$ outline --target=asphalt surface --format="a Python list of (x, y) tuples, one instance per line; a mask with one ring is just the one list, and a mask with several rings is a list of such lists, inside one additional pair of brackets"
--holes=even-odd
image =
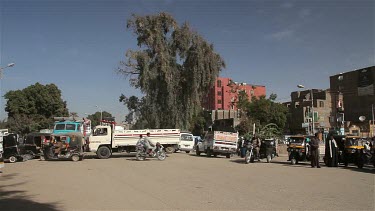
[(133, 156), (118, 156), (105, 160), (90, 158), (80, 162), (64, 161), (45, 161), (33, 160), (12, 164), (6, 163), (0, 178), (0, 210), (151, 210), (266, 210), (374, 210), (375, 195), (374, 191), (375, 177), (375, 171), (372, 166), (361, 170), (354, 167), (342, 168), (329, 168), (324, 166), (320, 169), (312, 168), (306, 163), (292, 166), (286, 161), (286, 157), (278, 157), (271, 163), (262, 162), (258, 163), (244, 164), (243, 159), (236, 157), (229, 159), (222, 157), (214, 158), (198, 157), (193, 154), (177, 153), (171, 155), (164, 161), (159, 161), (152, 159), (137, 162)]

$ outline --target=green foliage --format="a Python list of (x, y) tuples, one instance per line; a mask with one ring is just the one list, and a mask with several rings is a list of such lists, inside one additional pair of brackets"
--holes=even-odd
[(88, 115), (88, 117), (87, 118), (91, 120), (91, 124), (92, 128), (100, 124), (101, 116), (102, 115), (102, 117), (103, 119), (113, 117), (111, 113), (104, 111), (103, 110), (102, 114), (100, 113), (102, 112), (95, 112), (94, 114)]
[(272, 123), (276, 124), (279, 128), (284, 128), (286, 121), (286, 116), (288, 112), (288, 109), (280, 103), (274, 102), (275, 98), (268, 99), (267, 100), (265, 96), (261, 96), (260, 98), (253, 98), (253, 99), (249, 106), (247, 111), (249, 116), (253, 119), (257, 120), (259, 125), (263, 127), (268, 124)]
[[(173, 17), (166, 13), (160, 13), (156, 15), (139, 16), (134, 15), (128, 20), (127, 27), (137, 36), (137, 43), (140, 48), (138, 51), (130, 50), (126, 53), (126, 61), (122, 62), (118, 72), (130, 77), (130, 81), (133, 86), (141, 90), (146, 95), (140, 100), (136, 100), (137, 109), (141, 111), (142, 119), (146, 120), (150, 128), (179, 128), (186, 129), (190, 128), (190, 124), (193, 117), (199, 112), (201, 99), (209, 90), (214, 83), (221, 70), (225, 65), (223, 60), (214, 50), (213, 45), (204, 40), (198, 33), (190, 29), (189, 25), (185, 23), (179, 26)], [(132, 101), (128, 101), (128, 107), (133, 108)]]
[(69, 112), (66, 106), (66, 102), (61, 99), (61, 92), (55, 84), (50, 84), (44, 85), (37, 83), (22, 90), (10, 91), (3, 95), (7, 102), (6, 103), (5, 111), (8, 112), (8, 120), (6, 126), (13, 132), (23, 134), (39, 130), (45, 128), (51, 128), (53, 124), (53, 117), (60, 116), (67, 116)]

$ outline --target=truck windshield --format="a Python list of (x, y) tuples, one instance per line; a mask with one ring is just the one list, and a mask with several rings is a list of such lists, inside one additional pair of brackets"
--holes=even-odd
[(76, 125), (74, 124), (66, 124), (66, 130), (76, 130)]
[(55, 126), (55, 130), (65, 130), (65, 124), (56, 124)]
[(180, 140), (183, 141), (193, 141), (193, 136), (189, 134), (181, 134), (181, 136)]

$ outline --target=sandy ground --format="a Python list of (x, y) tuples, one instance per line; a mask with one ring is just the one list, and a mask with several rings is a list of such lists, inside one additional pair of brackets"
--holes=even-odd
[(344, 168), (311, 168), (308, 164), (304, 164), (292, 166), (286, 162), (286, 157), (276, 158), (273, 163), (268, 164), (264, 162), (244, 165), (243, 159), (236, 157), (229, 159), (222, 157), (214, 158), (198, 157), (193, 154), (176, 153), (171, 155), (164, 161), (159, 161), (152, 159), (144, 161), (135, 161), (135, 157), (122, 155), (105, 160), (90, 158), (81, 162), (63, 161), (44, 161), (34, 160), (12, 164), (6, 163), (0, 178), (0, 210), (141, 210), (149, 209), (156, 210), (234, 210), (238, 209), (243, 210), (374, 210), (375, 197), (374, 193), (375, 175), (375, 169), (370, 167), (360, 170), (354, 167)]

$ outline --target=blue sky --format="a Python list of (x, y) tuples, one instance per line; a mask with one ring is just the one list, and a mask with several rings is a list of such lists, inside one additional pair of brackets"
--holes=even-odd
[[(118, 122), (122, 121), (127, 111), (118, 99), (121, 94), (139, 96), (139, 92), (129, 85), (129, 81), (114, 72), (128, 49), (137, 49), (136, 38), (126, 27), (126, 21), (133, 13), (144, 15), (165, 11), (171, 13), (180, 24), (185, 21), (189, 22), (192, 28), (204, 36), (206, 40), (214, 44), (216, 50), (224, 59), (227, 65), (221, 76), (230, 77), (237, 81), (267, 86), (267, 94), (276, 93), (280, 101), (288, 101), (297, 84), (303, 84), (307, 87), (324, 89), (329, 87), (329, 76), (343, 72), (375, 65), (375, 1), (358, 0), (354, 1), (333, 0), (319, 1), (258, 1), (252, 0), (214, 1), (202, 0), (198, 1), (146, 0), (142, 1), (80, 0), (0, 0), (0, 63), (2, 67), (13, 61), (15, 66), (5, 70), (1, 84), (1, 95), (10, 90), (22, 89), (38, 82), (43, 84), (54, 83), (60, 88), (71, 112), (77, 112), (81, 117), (98, 111), (96, 105), (116, 116)], [(0, 119), (5, 118), (4, 105), (1, 105)]]

